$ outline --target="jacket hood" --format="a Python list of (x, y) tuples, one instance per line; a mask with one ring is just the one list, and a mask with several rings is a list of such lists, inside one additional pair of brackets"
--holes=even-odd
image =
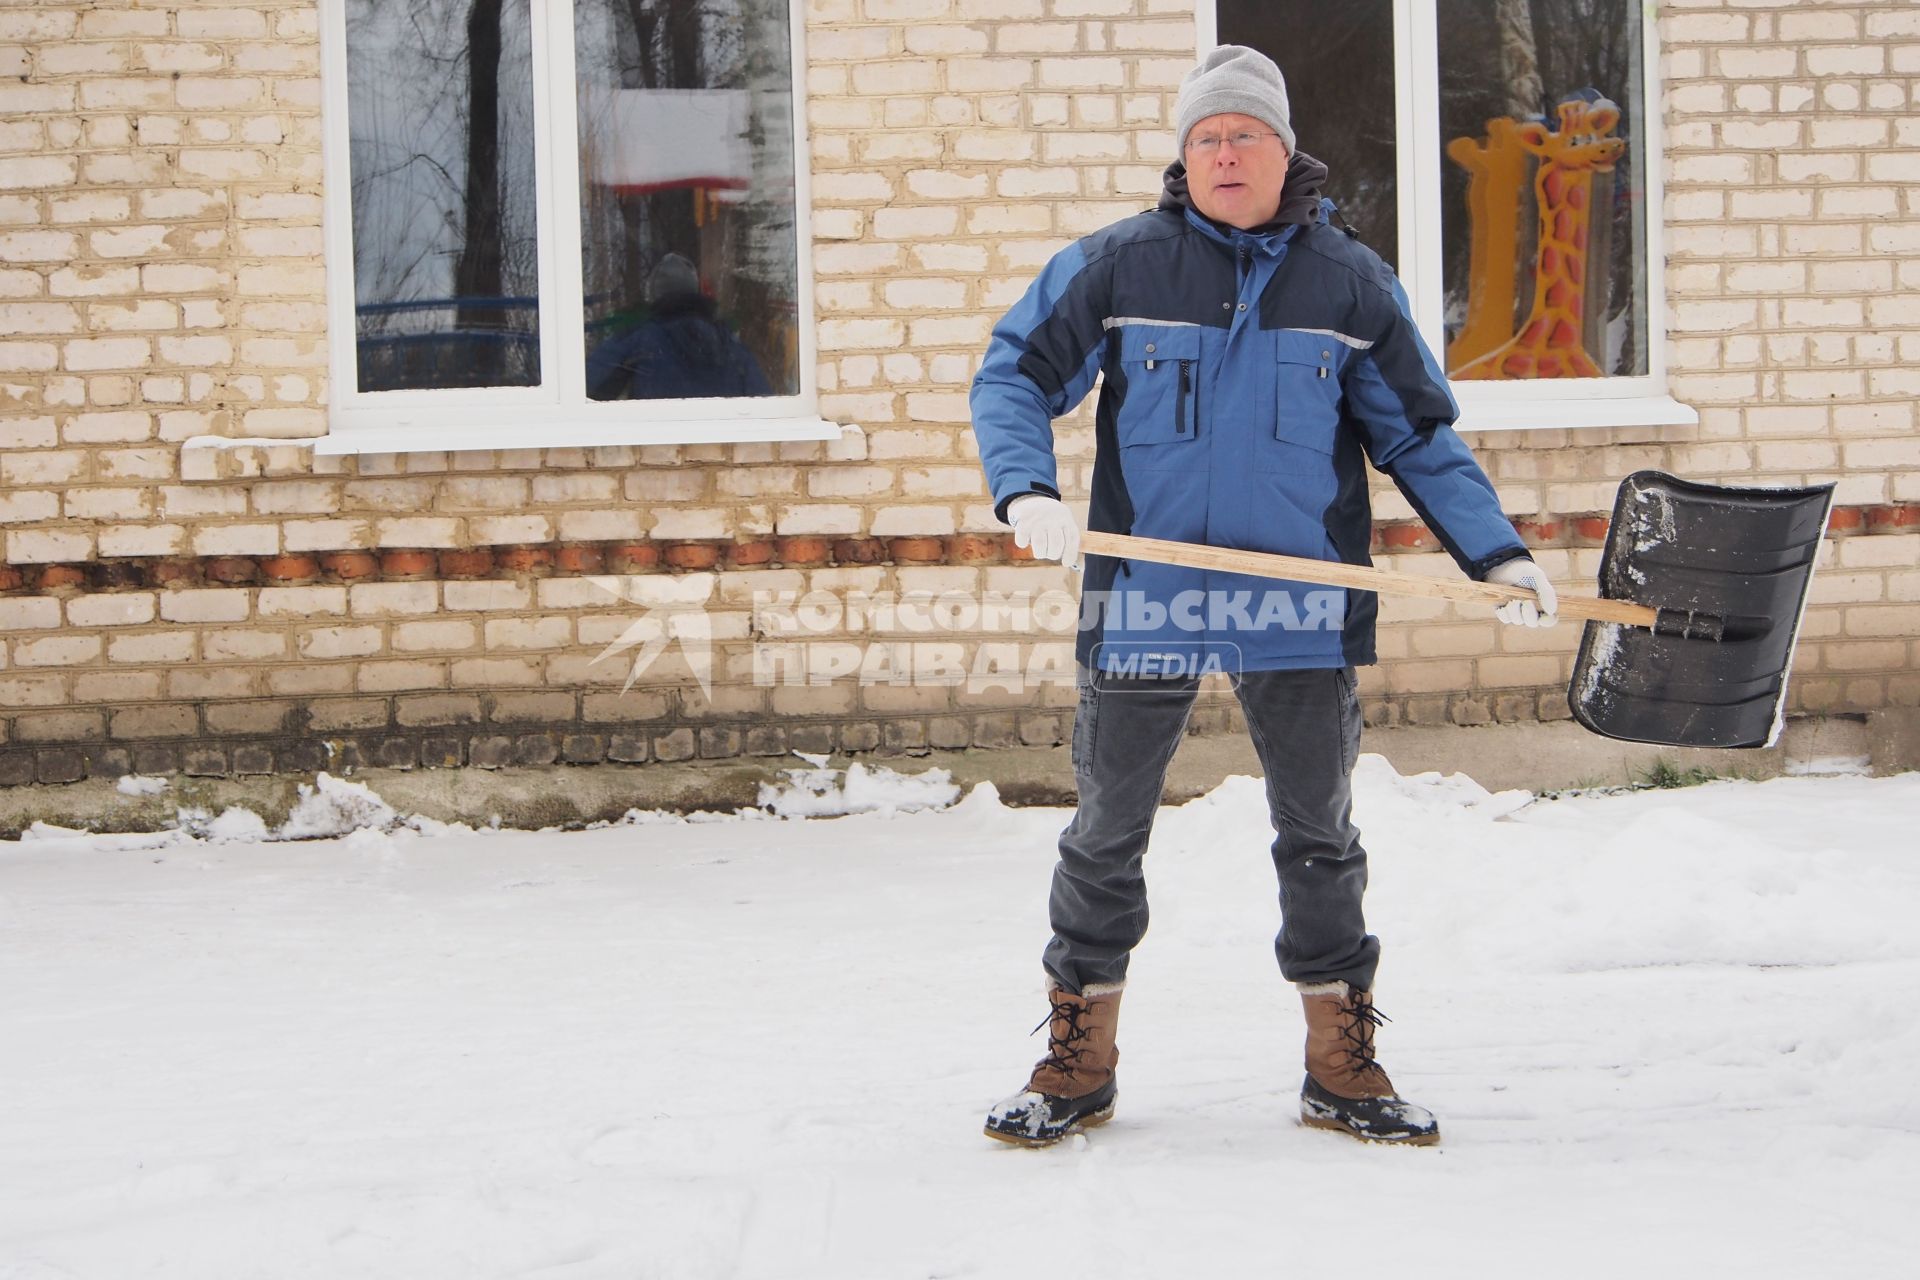
[[(1290, 157), (1285, 175), (1281, 203), (1275, 217), (1263, 225), (1250, 229), (1255, 234), (1270, 233), (1288, 225), (1310, 225), (1320, 220), (1320, 205), (1322, 188), (1329, 173), (1328, 166), (1303, 152), (1296, 151)], [(1177, 160), (1168, 166), (1163, 175), (1163, 191), (1157, 206), (1159, 210), (1177, 212), (1193, 208), (1188, 188), (1187, 170), (1183, 161)]]

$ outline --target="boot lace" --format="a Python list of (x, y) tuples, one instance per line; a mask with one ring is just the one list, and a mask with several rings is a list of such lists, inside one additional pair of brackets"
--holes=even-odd
[(1075, 1061), (1088, 1050), (1074, 1046), (1091, 1035), (1091, 1030), (1081, 1025), (1081, 1021), (1090, 1010), (1090, 1005), (1062, 1001), (1029, 1034), (1035, 1034), (1057, 1020), (1064, 1020), (1067, 1024), (1064, 1032), (1058, 1035), (1049, 1032), (1048, 1055), (1039, 1065), (1071, 1074), (1075, 1069)]
[(1357, 1072), (1381, 1072), (1376, 1058), (1371, 1031), (1391, 1021), (1368, 1001), (1354, 999), (1342, 1011), (1347, 1015), (1342, 1021), (1340, 1029), (1353, 1070)]

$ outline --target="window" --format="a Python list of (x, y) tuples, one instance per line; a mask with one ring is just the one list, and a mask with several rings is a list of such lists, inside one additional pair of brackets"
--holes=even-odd
[(1327, 192), (1366, 242), (1394, 266), (1407, 288), (1415, 317), (1462, 404), (1461, 428), (1691, 423), (1697, 415), (1667, 396), (1662, 362), (1657, 63), (1641, 0), (1352, 0), (1335, 7), (1316, 0), (1216, 0), (1200, 32), (1203, 49), (1215, 42), (1248, 44), (1270, 54), (1286, 74), (1299, 145), (1331, 166)]
[(814, 413), (810, 270), (804, 244), (806, 180), (795, 0), (323, 0), (330, 326), (333, 334), (331, 431), (321, 452), (824, 438), (839, 434)]

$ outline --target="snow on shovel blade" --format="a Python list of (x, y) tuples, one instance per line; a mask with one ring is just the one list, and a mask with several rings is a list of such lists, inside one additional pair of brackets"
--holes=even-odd
[(1818, 550), (1832, 501), (1833, 485), (1789, 489), (1733, 488), (1689, 482), (1647, 470), (1627, 477), (1617, 495), (1598, 586), (1603, 597), (1628, 600), (1660, 610), (1655, 629), (1596, 622), (1587, 624), (1568, 693), (1574, 715), (1586, 728), (1610, 738), (1686, 747), (1741, 748), (1770, 746), (1779, 732), (1788, 672)]

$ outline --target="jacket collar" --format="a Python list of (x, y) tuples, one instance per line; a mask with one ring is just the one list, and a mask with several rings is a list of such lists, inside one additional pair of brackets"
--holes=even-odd
[(1160, 211), (1183, 212), (1190, 224), (1222, 243), (1232, 244), (1251, 237), (1263, 251), (1273, 251), (1299, 227), (1328, 222), (1332, 202), (1322, 199), (1321, 192), (1329, 171), (1325, 163), (1297, 150), (1288, 161), (1280, 207), (1272, 220), (1251, 229), (1235, 228), (1207, 217), (1192, 205), (1184, 162), (1176, 159), (1163, 173), (1163, 191), (1157, 207)]

